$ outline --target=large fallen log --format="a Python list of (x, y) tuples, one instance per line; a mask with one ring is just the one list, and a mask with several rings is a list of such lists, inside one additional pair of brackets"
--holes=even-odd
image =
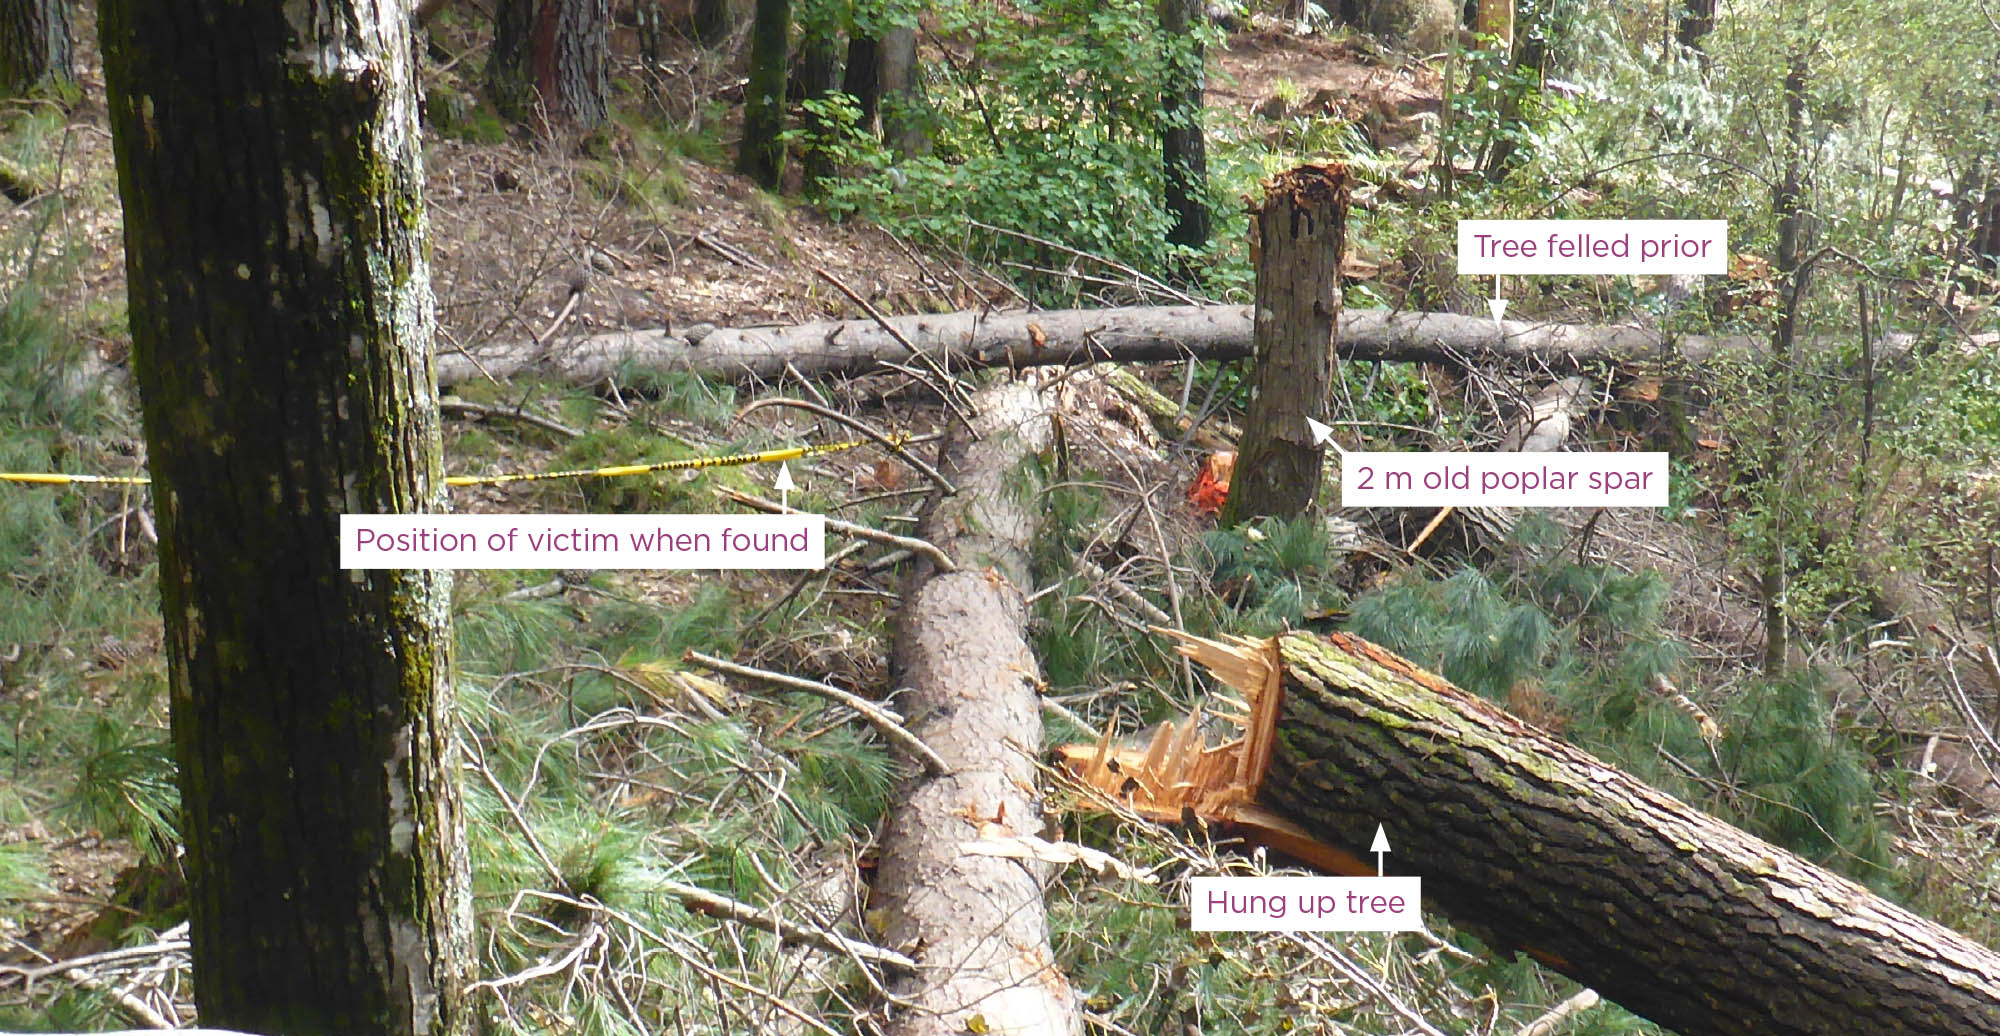
[(957, 562), (952, 572), (921, 559), (905, 588), (893, 659), (899, 697), (911, 733), (929, 745), (948, 767), (947, 773), (916, 776), (901, 788), (883, 833), (871, 904), (883, 923), (882, 941), (916, 956), (921, 969), (900, 977), (890, 990), (899, 997), (886, 1030), (891, 1036), (936, 1036), (982, 1031), (1020, 1036), (1069, 1036), (1081, 1027), (1074, 994), (1054, 962), (1042, 895), (1051, 870), (1046, 863), (967, 851), (970, 844), (1010, 842), (1039, 834), (1042, 816), (1035, 792), (1041, 737), (1037, 664), (1025, 641), (1028, 551), (1039, 513), (1036, 496), (1018, 475), (1024, 457), (1047, 446), (1051, 423), (1037, 391), (1018, 381), (976, 394), (972, 438), (955, 434), (945, 447), (941, 468), (959, 492), (936, 500), (918, 531)]
[(1178, 821), (1185, 809), (1324, 869), (1368, 875), (1374, 868), (1359, 858), (1378, 822), (1388, 825), (1400, 861), (1422, 877), (1426, 906), (1523, 952), (1683, 1036), (1964, 1036), (2000, 1033), (2000, 955), (1783, 850), (1687, 806), (1370, 643), (1350, 636), (1292, 633), (1263, 641), (1184, 638), (1183, 650), (1245, 696), (1244, 736), (1220, 747), (1203, 745), (1198, 717), (1163, 734), (1147, 752), (1086, 745), (1064, 747), (1065, 762), (1089, 783), (1149, 816)]
[[(912, 359), (899, 336), (945, 367), (954, 369), (1172, 360), (1191, 356), (1211, 360), (1239, 360), (1252, 352), (1253, 325), (1249, 306), (1215, 305), (1023, 312), (968, 311), (887, 318), (894, 334), (872, 320), (833, 321), (782, 327), (711, 329), (690, 338), (659, 329), (613, 332), (546, 347), (535, 343), (497, 344), (437, 356), (439, 383), (448, 386), (489, 375), (499, 380), (531, 372), (576, 384), (596, 383), (628, 371), (689, 371), (727, 380), (776, 379), (791, 369), (808, 376), (856, 375)], [(1536, 360), (1562, 369), (1595, 362), (1621, 363), (1662, 362), (1701, 366), (1724, 356), (1759, 356), (1766, 343), (1747, 337), (1666, 336), (1640, 327), (1530, 323), (1441, 313), (1346, 310), (1338, 328), (1338, 352), (1343, 359), (1461, 363)], [(1885, 356), (1909, 349), (1913, 336), (1888, 334), (1876, 352)]]

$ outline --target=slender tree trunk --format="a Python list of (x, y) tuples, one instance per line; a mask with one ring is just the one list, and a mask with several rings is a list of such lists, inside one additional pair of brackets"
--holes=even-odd
[(1159, 15), (1163, 39), (1169, 57), (1167, 80), (1162, 99), (1162, 147), (1166, 208), (1174, 220), (1167, 239), (1171, 243), (1197, 249), (1206, 246), (1210, 232), (1210, 215), (1208, 211), (1204, 105), (1205, 87), (1205, 53), (1196, 30), (1206, 13), (1202, 0), (1159, 0)]
[(1475, 31), (1481, 34), (1496, 37), (1500, 48), (1511, 49), (1515, 41), (1515, 0), (1478, 0), (1475, 24)]
[(881, 97), (881, 44), (876, 37), (857, 31), (849, 39), (841, 90), (854, 98), (859, 110), (858, 128), (865, 132), (874, 132), (879, 114)]
[[(832, 18), (821, 18), (801, 25), (795, 74), (795, 94), (803, 102), (820, 102), (830, 96), (840, 83), (842, 50), (836, 26)], [(802, 164), (806, 185), (811, 189), (834, 174), (823, 145), (836, 130), (831, 123), (808, 106), (804, 117), (809, 133)]]
[(609, 0), (497, 0), (495, 8), (495, 37), (487, 69), (488, 91), (503, 115), (520, 122), (539, 116), (550, 129), (560, 125), (587, 131), (603, 122), (608, 112), (606, 58), (608, 52)]
[(160, 540), (159, 571), (189, 888), (195, 995), (204, 1023), (261, 1033), (455, 1036), (469, 1031), (469, 892), (452, 737), (448, 571), (350, 572), (338, 568), (338, 519), (344, 513), (439, 511), (446, 507), (430, 354), (433, 333), (417, 103), (407, 8), (394, 3), (244, 4), (222, 0), (103, 0), (99, 21), (124, 220), (135, 375), (142, 399)]
[(0, 0), (0, 95), (18, 95), (46, 82), (71, 82), (74, 78), (68, 8), (69, 0)]
[(1763, 497), (1766, 549), (1760, 576), (1767, 639), (1763, 664), (1765, 676), (1775, 678), (1783, 674), (1788, 658), (1788, 634), (1785, 607), (1787, 579), (1785, 500), (1790, 458), (1792, 367), (1798, 317), (1811, 273), (1802, 263), (1802, 228), (1806, 149), (1804, 112), (1809, 73), (1808, 57), (1802, 52), (1792, 57), (1784, 84), (1786, 115), (1784, 170), (1772, 202), (1777, 221), (1776, 275), (1782, 291), (1766, 373), (1770, 423), (1759, 491)]
[(780, 184), (784, 161), (784, 148), (780, 138), (783, 129), (789, 56), (790, 0), (757, 0), (752, 35), (749, 73), (742, 135), (737, 165), (738, 172), (748, 176), (767, 189), (776, 189)]
[(1348, 204), (1349, 176), (1344, 166), (1305, 165), (1274, 178), (1254, 222), (1253, 253), (1256, 273), (1255, 354), (1251, 398), (1244, 422), (1244, 438), (1223, 515), (1225, 525), (1264, 515), (1291, 517), (1304, 512), (1317, 494), (1324, 451), (1308, 427), (1307, 419), (1326, 421), (1329, 392), (1336, 365), (1335, 343), (1342, 300), (1340, 269)]
[(927, 153), (930, 149), (917, 48), (917, 31), (915, 25), (901, 25), (884, 32), (879, 44), (882, 133), (884, 141), (898, 153), (906, 156)]

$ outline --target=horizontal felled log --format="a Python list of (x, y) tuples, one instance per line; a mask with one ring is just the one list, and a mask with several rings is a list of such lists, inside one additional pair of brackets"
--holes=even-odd
[[(1236, 360), (1250, 355), (1253, 329), (1249, 306), (1211, 305), (1024, 312), (967, 311), (886, 318), (894, 334), (872, 320), (831, 321), (782, 327), (708, 329), (691, 337), (666, 330), (619, 331), (565, 342), (497, 344), (437, 355), (438, 381), (447, 386), (478, 378), (538, 374), (587, 385), (634, 371), (689, 371), (727, 380), (774, 380), (791, 370), (807, 376), (860, 374), (912, 359), (900, 336), (944, 367), (955, 369), (1076, 364), (1097, 361), (1137, 362), (1193, 358)], [(1698, 366), (1726, 356), (1757, 356), (1766, 344), (1750, 337), (1664, 336), (1653, 330), (1628, 326), (1544, 324), (1437, 313), (1345, 310), (1336, 337), (1344, 359), (1462, 363), (1534, 360), (1563, 368), (1585, 363), (1671, 362)], [(1891, 334), (1876, 347), (1880, 357), (1908, 350), (1914, 341), (1910, 335)]]

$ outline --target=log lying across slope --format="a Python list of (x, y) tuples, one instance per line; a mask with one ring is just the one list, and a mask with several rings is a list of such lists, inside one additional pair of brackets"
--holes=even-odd
[(884, 923), (883, 940), (916, 956), (921, 968), (891, 988), (904, 1002), (891, 1008), (890, 1036), (941, 1036), (969, 1032), (1007, 1033), (1011, 1036), (1067, 1036), (1081, 1028), (1073, 992), (1054, 962), (1042, 896), (1051, 868), (1040, 862), (967, 852), (966, 844), (1039, 835), (1042, 815), (1035, 791), (1042, 736), (1037, 665), (1025, 641), (1028, 552), (1040, 506), (1031, 484), (1023, 485), (1021, 463), (1050, 440), (1050, 420), (1034, 388), (1017, 381), (975, 394), (974, 438), (955, 433), (944, 449), (942, 470), (960, 492), (937, 500), (920, 525), (920, 534), (955, 559), (956, 571), (945, 572), (922, 560), (905, 587), (894, 655), (899, 707), (910, 718), (909, 728), (941, 757), (949, 772), (917, 776), (900, 789), (883, 834), (871, 903)]
[(1850, 1036), (2000, 1034), (2000, 955), (1780, 849), (1689, 807), (1364, 640), (1293, 633), (1262, 641), (1215, 642), (1185, 636), (1183, 649), (1245, 695), (1244, 735), (1224, 746), (1202, 746), (1196, 722), (1162, 735), (1150, 752), (1115, 751), (1107, 745), (1065, 747), (1064, 758), (1087, 781), (1152, 816), (1178, 820), (1184, 807), (1330, 870), (1372, 872), (1359, 858), (1379, 821), (1388, 827), (1399, 863), (1423, 877), (1426, 907), (1472, 925), (1685, 1036)]
[[(886, 362), (905, 363), (911, 355), (896, 335), (952, 369), (1170, 360), (1191, 356), (1212, 360), (1239, 360), (1252, 352), (1253, 328), (1249, 306), (1213, 305), (1026, 312), (967, 311), (888, 318), (894, 335), (872, 320), (835, 321), (778, 327), (712, 330), (693, 341), (664, 330), (620, 331), (544, 347), (535, 343), (497, 344), (437, 356), (439, 384), (448, 386), (489, 375), (497, 379), (533, 372), (587, 385), (631, 370), (688, 371), (730, 380), (777, 379), (791, 369), (806, 376), (867, 374)], [(1342, 359), (1445, 362), (1541, 361), (1549, 364), (1673, 362), (1698, 366), (1726, 356), (1758, 356), (1767, 344), (1749, 337), (1664, 336), (1656, 331), (1630, 326), (1546, 324), (1437, 313), (1346, 310), (1338, 327), (1338, 348)], [(1909, 350), (1913, 336), (1891, 333), (1875, 349), (1879, 357)]]

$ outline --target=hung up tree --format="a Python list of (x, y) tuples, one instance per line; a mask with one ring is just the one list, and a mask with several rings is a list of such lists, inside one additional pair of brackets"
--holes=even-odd
[(345, 572), (337, 555), (341, 514), (438, 512), (446, 503), (430, 348), (434, 331), (410, 20), (405, 4), (245, 4), (220, 0), (104, 0), (98, 16), (124, 223), (134, 373), (142, 402), (155, 513), (173, 741), (180, 786), (196, 1004), (205, 1024), (262, 1033), (447, 1036), (469, 1032), (470, 898), (453, 737), (449, 571)]
[(1254, 217), (1253, 258), (1256, 277), (1252, 393), (1244, 421), (1244, 435), (1222, 520), (1226, 525), (1261, 516), (1294, 516), (1306, 510), (1318, 492), (1324, 451), (1306, 422), (1327, 420), (1328, 399), (1336, 364), (1335, 346), (1342, 303), (1341, 262), (1349, 197), (1349, 174), (1342, 164), (1304, 165), (1273, 178), (1266, 186), (1266, 198)]
[(1221, 708), (1243, 731), (1225, 745), (1206, 744), (1199, 714), (1162, 730), (1148, 750), (1116, 749), (1110, 741), (1062, 748), (1063, 761), (1086, 783), (1143, 815), (1169, 823), (1191, 815), (1328, 872), (1368, 875), (1376, 868), (1361, 857), (1378, 822), (1388, 825), (1401, 863), (1422, 876), (1426, 907), (1482, 933), (1497, 950), (1522, 952), (1685, 1036), (1989, 1036), (2000, 1031), (2000, 955), (1778, 848), (1701, 813), (1371, 643), (1352, 636), (1288, 633), (1266, 640), (1211, 641), (1179, 633), (1183, 650), (1243, 697)]

